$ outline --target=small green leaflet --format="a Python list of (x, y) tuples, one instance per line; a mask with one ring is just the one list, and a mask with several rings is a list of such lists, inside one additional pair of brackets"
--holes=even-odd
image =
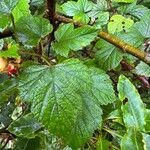
[(146, 12), (139, 22), (136, 22), (134, 26), (138, 29), (145, 38), (150, 38), (150, 10), (147, 12)]
[(29, 6), (30, 8), (29, 4), (30, 0), (19, 0), (18, 4), (16, 6), (13, 10), (12, 12), (14, 19), (15, 22), (19, 20), (22, 16), (29, 15), (30, 13)]
[(99, 14), (97, 20), (96, 20), (94, 25), (97, 29), (101, 29), (101, 25), (102, 26), (108, 23), (109, 19), (109, 12), (103, 12)]
[(124, 104), (122, 104), (122, 107), (123, 117), (126, 128), (134, 127), (135, 128), (138, 130), (143, 131), (145, 130), (144, 127), (146, 123), (145, 120), (145, 108), (143, 103), (137, 90), (134, 86), (129, 80), (129, 79), (122, 75), (119, 78), (118, 86), (117, 86), (119, 94), (119, 97), (120, 101), (123, 101), (126, 97), (128, 100), (129, 101)]
[(1, 0), (0, 3), (0, 13), (7, 14), (11, 14), (12, 11), (15, 7), (19, 1), (20, 0)]
[(95, 5), (94, 3), (93, 6), (93, 7), (91, 11), (89, 13), (88, 11), (88, 16), (90, 16), (92, 18), (96, 18), (100, 15), (102, 14), (100, 13), (105, 13), (106, 12), (108, 8), (107, 1), (105, 0), (97, 0)]
[(117, 48), (111, 44), (101, 39), (97, 42), (96, 47), (99, 50), (96, 53), (96, 60), (97, 60), (100, 67), (105, 70), (110, 70), (117, 67), (122, 59), (123, 57), (123, 53)]
[(0, 53), (0, 57), (9, 58), (19, 58), (20, 57), (18, 53), (19, 48), (18, 45), (11, 45), (11, 47), (7, 48), (9, 49), (5, 51), (1, 51)]
[(53, 48), (56, 52), (58, 54), (62, 56), (67, 57), (69, 53), (71, 50), (76, 51), (80, 50), (84, 47), (88, 45), (94, 40), (97, 35), (97, 30), (94, 28), (87, 25), (74, 29), (74, 25), (72, 24), (63, 24), (65, 25), (61, 25), (55, 33), (56, 42), (53, 43)]
[(37, 135), (36, 134), (35, 132), (36, 132), (43, 127), (42, 126), (42, 125), (35, 120), (37, 119), (34, 119), (33, 115), (29, 113), (29, 114), (26, 115), (12, 122), (10, 126), (8, 127), (8, 131), (9, 131), (15, 135), (19, 137), (27, 138), (30, 139), (28, 138), (33, 138)]
[(87, 13), (92, 10), (93, 4), (94, 3), (87, 1), (89, 0), (79, 0), (76, 2), (72, 1), (68, 1), (68, 2), (63, 4), (62, 7), (63, 11), (67, 14), (66, 15), (70, 16), (74, 16), (74, 19), (77, 21), (79, 21), (83, 23), (87, 23), (89, 22), (89, 18)]
[(0, 14), (0, 32), (1, 32), (9, 25), (10, 21), (9, 17), (6, 15), (4, 15)]
[(36, 46), (40, 40), (40, 39), (44, 37), (48, 34), (52, 32), (52, 26), (47, 19), (39, 17), (31, 16), (33, 15), (27, 15), (29, 16), (24, 16), (19, 19), (16, 24), (17, 35), (21, 43), (25, 44), (23, 45), (32, 46)]
[(121, 15), (114, 15), (110, 18), (110, 22), (108, 24), (108, 32), (114, 34), (115, 32), (119, 32), (127, 29), (131, 27), (134, 23), (134, 21), (129, 18), (126, 18)]
[(150, 77), (150, 66), (143, 62), (141, 62), (136, 66), (135, 71), (136, 73), (143, 76)]
[(114, 2), (123, 3), (132, 3), (137, 1), (135, 0), (113, 0)]
[(61, 136), (65, 143), (69, 145), (74, 148), (77, 148), (84, 144), (91, 136), (94, 130), (98, 127), (101, 122), (101, 118), (102, 112), (100, 105), (105, 105), (112, 102), (116, 100), (114, 92), (111, 81), (108, 76), (101, 70), (94, 68), (88, 68), (80, 61), (76, 59), (71, 59), (52, 67), (45, 66), (41, 65), (37, 65), (25, 66), (24, 71), (23, 69), (19, 78), (19, 87), (21, 99), (27, 101), (31, 102), (31, 110), (36, 118), (54, 134), (58, 136)]

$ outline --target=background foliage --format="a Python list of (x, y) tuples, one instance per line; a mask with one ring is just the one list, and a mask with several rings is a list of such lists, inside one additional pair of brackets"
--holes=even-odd
[[(126, 50), (129, 44), (141, 50), (141, 54), (150, 54), (150, 4), (149, 0), (71, 0), (59, 0), (53, 5), (57, 8), (49, 8), (49, 1), (52, 6), (55, 1), (33, 0), (1, 0), (0, 3), (0, 143), (0, 149), (29, 150), (86, 150), (150, 150), (150, 67), (148, 63), (137, 55), (130, 55)], [(120, 40), (118, 44), (122, 40), (128, 43), (123, 50), (117, 45), (113, 44), (114, 39), (109, 36), (112, 42), (101, 38), (98, 35), (100, 31), (115, 35)], [(49, 16), (54, 12), (56, 16)]]

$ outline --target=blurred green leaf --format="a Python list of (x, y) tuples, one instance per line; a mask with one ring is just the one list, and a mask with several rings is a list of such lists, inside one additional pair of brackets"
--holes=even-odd
[(139, 22), (136, 22), (134, 26), (138, 29), (145, 38), (149, 38), (150, 36), (150, 27), (149, 29), (150, 23), (150, 10), (147, 12), (146, 12)]
[(129, 128), (127, 131), (127, 132), (124, 136), (121, 142), (121, 150), (144, 150), (144, 146), (142, 141), (142, 137), (141, 133), (137, 132), (134, 128)]
[(21, 56), (18, 54), (19, 46), (17, 45), (12, 45), (7, 49), (9, 50), (3, 51), (0, 52), (0, 57), (9, 58), (18, 58)]
[(12, 122), (8, 129), (10, 132), (19, 137), (28, 138), (28, 139), (30, 138), (34, 138), (36, 134), (34, 133), (36, 132), (43, 127), (42, 126), (39, 122), (38, 123), (32, 114), (28, 114)]
[(13, 10), (12, 12), (14, 19), (15, 23), (16, 22), (23, 16), (29, 15), (30, 13), (29, 6), (30, 8), (29, 4), (30, 0), (19, 0), (19, 1), (16, 6)]
[(9, 14), (7, 15), (11, 14), (12, 11), (15, 7), (19, 1), (20, 0), (1, 0), (0, 3), (0, 13), (5, 14)]
[(121, 101), (125, 100), (126, 97), (127, 99), (129, 101), (124, 104), (122, 104), (123, 117), (126, 128), (134, 127), (135, 128), (142, 131), (146, 130), (144, 128), (144, 127), (146, 123), (145, 120), (145, 108), (140, 96), (137, 90), (134, 86), (130, 81), (129, 79), (122, 75), (119, 77), (118, 86), (117, 86), (119, 93), (119, 97)]
[(105, 139), (100, 137), (97, 142), (96, 145), (96, 150), (108, 150), (110, 146), (110, 142), (109, 141)]
[(149, 77), (150, 77), (150, 66), (145, 63), (141, 61), (137, 66), (136, 65), (135, 72), (139, 75)]

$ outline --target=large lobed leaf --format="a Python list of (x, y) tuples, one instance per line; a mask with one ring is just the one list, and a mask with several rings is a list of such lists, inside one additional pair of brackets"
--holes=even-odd
[(100, 105), (105, 104), (111, 103), (115, 100), (115, 96), (114, 91), (109, 78), (104, 72), (98, 69), (94, 68), (88, 69), (83, 63), (76, 59), (72, 59), (52, 67), (38, 65), (34, 65), (26, 67), (19, 77), (20, 81), (19, 85), (20, 87), (20, 95), (22, 99), (31, 102), (32, 106), (32, 111), (36, 117), (40, 121), (53, 133), (63, 138), (65, 142), (73, 147), (78, 147), (82, 145), (92, 134), (95, 129), (100, 125), (102, 112)]

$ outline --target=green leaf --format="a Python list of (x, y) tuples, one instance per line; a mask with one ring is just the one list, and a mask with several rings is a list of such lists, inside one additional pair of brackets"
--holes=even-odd
[(80, 12), (72, 18), (74, 19), (72, 20), (79, 22), (81, 22), (85, 24), (89, 22), (90, 20), (87, 14), (83, 13), (84, 12)]
[(116, 68), (119, 64), (123, 57), (123, 53), (117, 48), (111, 44), (101, 39), (97, 42), (96, 47), (99, 50), (96, 53), (96, 58), (98, 62), (100, 67), (105, 70), (110, 70)]
[(126, 128), (133, 127), (139, 130), (144, 131), (145, 121), (145, 110), (144, 105), (137, 90), (131, 82), (125, 76), (121, 75), (119, 78), (118, 86), (117, 86), (119, 94), (119, 98), (122, 102), (126, 97), (128, 99), (128, 103), (127, 101), (124, 105), (122, 104), (123, 117)]
[(28, 16), (24, 16), (19, 19), (16, 24), (16, 28), (18, 37), (20, 41), (21, 42), (26, 45), (29, 46), (36, 46), (40, 40), (40, 39), (44, 37), (50, 33), (52, 32), (52, 26), (47, 19), (41, 18), (42, 17), (37, 17), (29, 15)]
[(0, 99), (0, 109), (2, 105), (7, 101), (10, 96), (16, 92), (17, 92), (17, 85), (16, 80), (6, 80), (6, 81), (1, 83), (0, 86), (0, 96), (1, 94)]
[(133, 46), (138, 48), (139, 47), (143, 44), (144, 40), (144, 37), (142, 35), (136, 28), (132, 27), (129, 29), (125, 31), (127, 32), (123, 32), (122, 34), (122, 32), (118, 34), (118, 37), (125, 41), (125, 42), (130, 44), (133, 45)]
[(109, 13), (107, 12), (103, 12), (98, 15), (98, 19), (96, 20), (94, 25), (98, 28), (100, 29), (101, 27), (102, 26), (108, 23), (109, 17)]
[(4, 127), (8, 127), (13, 120), (12, 120), (11, 116), (15, 108), (16, 107), (14, 103), (14, 99), (17, 98), (15, 96), (11, 96), (9, 99), (9, 103), (5, 103), (5, 105), (3, 105), (3, 106), (0, 110), (0, 119), (1, 127), (3, 128)]
[(135, 71), (136, 73), (143, 76), (150, 77), (150, 66), (143, 62), (141, 62), (136, 66)]
[(37, 137), (32, 139), (22, 138), (17, 138), (17, 139), (14, 144), (14, 148), (12, 149), (17, 150), (34, 150), (32, 149), (41, 150), (43, 148), (41, 144), (41, 138)]
[(86, 25), (75, 29), (74, 28), (73, 24), (64, 24), (66, 25), (61, 25), (55, 33), (56, 42), (53, 43), (53, 48), (56, 52), (56, 53), (61, 55), (67, 57), (69, 53), (70, 50), (76, 51), (80, 50), (84, 47), (90, 44), (95, 38), (97, 34), (97, 30), (96, 29)]
[[(140, 19), (146, 14), (144, 13), (146, 13), (150, 10), (148, 8), (143, 6), (144, 5), (136, 5), (136, 3), (135, 3), (128, 5), (128, 6), (125, 11), (124, 13), (127, 14), (129, 14), (136, 17)], [(121, 7), (120, 8), (121, 10)]]
[(150, 148), (150, 135), (146, 134), (147, 133), (142, 133), (143, 137), (144, 149), (145, 150), (149, 150)]
[(150, 30), (149, 25), (150, 27), (150, 11), (146, 12), (145, 15), (140, 19), (142, 20), (136, 23), (135, 24), (134, 26), (138, 29), (145, 38), (149, 38), (150, 36)]
[(9, 48), (7, 49), (9, 50), (3, 51), (0, 52), (0, 57), (9, 58), (19, 58), (20, 57), (18, 53), (19, 48), (18, 45), (13, 45)]
[(20, 0), (1, 0), (0, 3), (0, 13), (9, 14), (11, 14), (12, 11), (15, 7), (19, 1)]
[[(121, 50), (118, 49), (118, 48), (111, 44), (101, 39), (97, 42), (96, 46), (96, 50), (97, 48), (98, 50), (96, 53), (96, 59), (98, 62), (100, 67), (105, 70), (110, 70), (116, 68), (119, 64), (122, 59), (124, 54), (123, 54)], [(119, 38), (128, 43), (134, 46), (134, 47), (138, 47), (141, 46), (144, 40), (143, 36), (141, 34), (137, 29), (132, 27), (125, 32), (121, 32), (117, 34), (118, 38)]]
[(93, 6), (92, 10), (88, 12), (88, 15), (92, 18), (97, 18), (102, 12), (103, 14), (105, 10), (106, 12), (108, 8), (107, 1), (105, 0), (97, 0), (96, 4), (93, 4)]
[(112, 102), (116, 99), (114, 93), (109, 77), (102, 71), (98, 69), (89, 69), (77, 59), (72, 59), (52, 67), (36, 65), (25, 67), (20, 76), (20, 95), (23, 100), (30, 101), (32, 105), (31, 110), (34, 114), (36, 118), (46, 126), (50, 131), (56, 135), (61, 136), (64, 141), (68, 144), (75, 148), (76, 148), (84, 144), (91, 136), (94, 130), (100, 125), (102, 112), (100, 105), (103, 104), (107, 104)]
[(12, 12), (14, 19), (15, 22), (19, 20), (22, 16), (29, 15), (30, 14), (29, 5), (30, 0), (19, 0), (18, 4), (16, 6), (13, 10)]
[(113, 0), (114, 2), (123, 3), (132, 3), (136, 1), (137, 0)]
[(149, 131), (150, 133), (150, 109), (146, 109), (145, 122), (146, 120), (145, 129), (148, 133)]
[(0, 13), (0, 32), (1, 32), (9, 25), (10, 21), (9, 17), (6, 15), (1, 15)]
[(68, 1), (68, 2), (63, 4), (62, 7), (62, 8), (66, 15), (70, 16), (74, 16), (74, 19), (83, 23), (88, 23), (89, 19), (88, 14), (87, 16), (87, 12), (91, 11), (93, 6), (92, 2), (90, 2), (87, 0), (79, 0), (76, 2), (72, 1)]
[(142, 137), (141, 133), (137, 132), (134, 128), (129, 128), (127, 131), (127, 132), (124, 136), (121, 142), (121, 150), (132, 150), (130, 149), (135, 150), (144, 150), (142, 139)]
[(0, 50), (2, 50), (4, 44), (4, 40), (2, 39), (0, 39)]
[(110, 22), (108, 24), (108, 32), (113, 34), (117, 32), (123, 31), (124, 30), (125, 31), (129, 28), (134, 24), (134, 21), (129, 18), (126, 18), (121, 15), (114, 15), (110, 18)]
[(103, 138), (99, 138), (96, 144), (96, 150), (108, 150), (110, 145), (110, 142), (107, 140)]
[(122, 116), (122, 112), (120, 108), (116, 109), (109, 114), (107, 118), (108, 119), (112, 119), (113, 122), (117, 122), (121, 124), (122, 125), (124, 125)]
[(17, 120), (13, 121), (9, 127), (8, 128), (9, 132), (10, 132), (19, 137), (26, 138), (34, 138), (35, 136), (35, 132), (36, 132), (43, 127), (42, 126), (42, 125), (35, 120), (32, 114), (28, 114), (28, 115), (22, 117)]

